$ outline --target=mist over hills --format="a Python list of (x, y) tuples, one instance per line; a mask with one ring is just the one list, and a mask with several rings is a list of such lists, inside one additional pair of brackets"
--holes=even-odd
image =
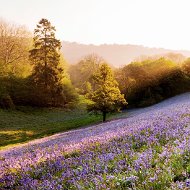
[(84, 44), (80, 44), (75, 42), (71, 42), (63, 41), (62, 44), (62, 51), (66, 60), (71, 64), (75, 64), (86, 55), (94, 53), (104, 58), (107, 62), (115, 67), (120, 67), (124, 65), (128, 64), (132, 61), (136, 60), (143, 59), (150, 56), (156, 56), (167, 55), (166, 57), (169, 55), (175, 54), (176, 59), (180, 61), (190, 56), (190, 51), (182, 50), (172, 50), (161, 48), (151, 48), (138, 45), (134, 45), (126, 44), (128, 45), (112, 44), (93, 45), (91, 44), (88, 45)]

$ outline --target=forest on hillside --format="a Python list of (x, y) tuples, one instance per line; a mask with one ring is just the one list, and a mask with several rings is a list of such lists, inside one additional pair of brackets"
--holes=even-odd
[(33, 35), (26, 28), (1, 20), (0, 23), (0, 107), (4, 109), (14, 109), (20, 106), (47, 107), (57, 107), (73, 109), (81, 99), (79, 97), (83, 96), (89, 103), (88, 110), (92, 111), (105, 113), (115, 111), (129, 107), (142, 107), (154, 104), (173, 96), (190, 90), (190, 59), (188, 58), (180, 62), (175, 60), (175, 55), (166, 57), (151, 57), (133, 62), (120, 68), (114, 68), (103, 58), (95, 54), (87, 55), (74, 65), (69, 64), (64, 58), (64, 54), (61, 53), (61, 41), (56, 39), (55, 34), (56, 30), (47, 19), (42, 19), (37, 25)]

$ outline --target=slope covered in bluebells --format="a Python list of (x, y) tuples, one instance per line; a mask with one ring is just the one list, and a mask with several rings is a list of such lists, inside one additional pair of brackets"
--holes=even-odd
[(190, 188), (190, 94), (188, 93), (183, 95), (156, 105), (137, 113), (134, 117), (114, 121), (91, 127), (85, 129), (81, 129), (58, 135), (51, 138), (42, 140), (17, 149), (0, 152), (0, 189), (33, 189), (42, 189), (46, 190), (55, 189), (128, 189), (139, 190), (156, 189), (163, 190), (170, 189), (174, 190), (181, 189), (185, 190)]

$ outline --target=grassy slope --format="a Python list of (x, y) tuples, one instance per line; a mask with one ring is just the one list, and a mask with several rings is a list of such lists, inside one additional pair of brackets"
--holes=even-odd
[(0, 110), (0, 149), (7, 145), (25, 142), (34, 139), (54, 134), (55, 133), (65, 131), (87, 125), (96, 123), (101, 121), (101, 116), (89, 115), (85, 111), (79, 110), (70, 111), (56, 110), (31, 110), (26, 112), (20, 111), (8, 111)]
[[(98, 123), (102, 121), (102, 117), (100, 115), (96, 115), (88, 114), (85, 110), (85, 106), (86, 102), (82, 102), (77, 109), (70, 111), (66, 111), (59, 109), (44, 109), (24, 108), (20, 108), (20, 110), (11, 111), (1, 110), (0, 108), (0, 149), (3, 149), (7, 147), (15, 144), (22, 143), (35, 139), (51, 135), (60, 132), (66, 131), (93, 124)], [(116, 119), (120, 117), (124, 117), (125, 113), (123, 114), (108, 115), (108, 119)]]

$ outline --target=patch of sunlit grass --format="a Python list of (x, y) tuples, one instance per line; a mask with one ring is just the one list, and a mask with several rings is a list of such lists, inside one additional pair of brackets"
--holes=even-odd
[[(17, 110), (12, 111), (0, 110), (0, 149), (9, 145), (14, 145), (27, 142), (31, 140), (48, 136), (52, 135), (56, 133), (62, 132), (78, 128), (87, 126), (98, 123), (102, 121), (102, 115), (94, 115), (86, 113), (86, 105), (89, 101), (81, 97), (80, 103), (75, 110), (65, 110), (57, 108), (58, 109), (38, 109), (27, 107), (21, 107)], [(122, 117), (126, 117), (126, 113), (121, 113), (117, 114), (108, 114), (108, 120), (113, 119), (117, 119)]]

